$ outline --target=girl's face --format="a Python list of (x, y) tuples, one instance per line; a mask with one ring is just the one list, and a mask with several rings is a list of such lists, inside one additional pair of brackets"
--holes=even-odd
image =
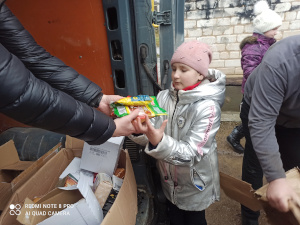
[(187, 87), (194, 85), (199, 82), (199, 81), (204, 79), (204, 76), (202, 75), (192, 68), (184, 64), (180, 63), (176, 63), (172, 64), (172, 79), (174, 87), (177, 90), (181, 90)]
[(265, 36), (269, 38), (274, 38), (277, 33), (279, 27), (277, 27), (264, 33), (264, 37)]

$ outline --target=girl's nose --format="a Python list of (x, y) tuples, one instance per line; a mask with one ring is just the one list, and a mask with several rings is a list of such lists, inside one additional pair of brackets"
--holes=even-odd
[(180, 74), (178, 70), (174, 70), (176, 71), (173, 71), (174, 75), (174, 78), (179, 78)]

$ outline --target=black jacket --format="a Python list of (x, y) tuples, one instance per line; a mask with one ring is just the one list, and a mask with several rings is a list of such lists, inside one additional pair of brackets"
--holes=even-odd
[(86, 141), (90, 144), (101, 144), (111, 137), (115, 129), (114, 120), (92, 107), (97, 107), (102, 96), (100, 87), (85, 77), (79, 74), (73, 69), (65, 65), (62, 61), (48, 53), (45, 49), (38, 45), (29, 33), (12, 13), (4, 3), (0, 10), (0, 112), (16, 120), (28, 125), (45, 129), (60, 133), (66, 134)]

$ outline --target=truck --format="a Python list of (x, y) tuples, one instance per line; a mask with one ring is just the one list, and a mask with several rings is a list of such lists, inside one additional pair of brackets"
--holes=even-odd
[[(105, 94), (114, 94), (123, 96), (150, 95), (156, 95), (160, 91), (168, 88), (171, 82), (170, 60), (174, 51), (184, 40), (184, 0), (162, 0), (158, 2), (151, 0), (90, 0), (86, 1), (74, 0), (55, 0), (49, 1), (27, 0), (7, 0), (6, 4), (17, 17), (38, 43), (49, 52), (100, 86)], [(138, 212), (135, 224), (168, 224), (165, 204), (166, 200), (160, 187), (159, 176), (155, 166), (155, 160), (144, 153), (143, 148), (126, 137), (123, 148), (128, 150), (133, 167), (138, 189)], [(30, 127), (16, 121), (0, 113), (0, 146), (12, 138), (15, 142), (17, 150), (21, 160), (36, 160), (49, 150), (51, 146), (58, 142), (64, 143), (65, 135), (55, 133)], [(29, 147), (33, 143), (40, 147), (38, 151), (33, 150)]]

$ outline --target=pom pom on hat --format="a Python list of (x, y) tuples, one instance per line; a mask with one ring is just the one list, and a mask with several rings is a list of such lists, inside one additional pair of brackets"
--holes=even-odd
[(209, 75), (208, 74), (208, 69), (210, 62), (211, 64), (212, 57), (212, 53), (208, 45), (204, 43), (195, 40), (193, 41), (185, 42), (178, 47), (174, 53), (172, 58), (171, 61), (171, 65), (175, 63), (181, 63), (186, 65), (192, 68), (201, 74), (205, 76)]
[(254, 7), (253, 11), (255, 15), (259, 15), (260, 14), (264, 11), (269, 10), (270, 8), (267, 2), (263, 0), (262, 1), (258, 1), (254, 6)]
[(256, 16), (253, 21), (254, 31), (255, 32), (260, 33), (262, 34), (266, 32), (282, 25), (282, 19), (279, 14), (278, 15), (275, 11), (271, 10), (268, 4), (265, 0), (262, 0), (255, 3), (253, 11)]

